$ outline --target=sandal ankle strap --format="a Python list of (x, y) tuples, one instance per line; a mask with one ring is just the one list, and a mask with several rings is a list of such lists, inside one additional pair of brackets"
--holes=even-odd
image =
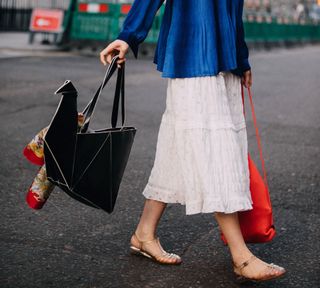
[(253, 260), (257, 259), (258, 258), (254, 255), (252, 255), (249, 259), (243, 262), (239, 265), (237, 266), (234, 262), (234, 267), (238, 269), (240, 269), (240, 271), (245, 267), (249, 265)]

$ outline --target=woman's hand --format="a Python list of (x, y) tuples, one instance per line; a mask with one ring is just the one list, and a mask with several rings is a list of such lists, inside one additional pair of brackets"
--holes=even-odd
[(248, 71), (245, 71), (242, 77), (241, 81), (242, 83), (246, 88), (250, 88), (252, 85), (252, 75), (251, 70), (246, 70)]
[(117, 39), (109, 44), (105, 49), (100, 52), (100, 61), (101, 61), (103, 65), (107, 65), (107, 63), (111, 63), (112, 58), (118, 54), (119, 54), (119, 58), (117, 62), (119, 68), (120, 68), (120, 64), (126, 61), (125, 54), (128, 52), (129, 46), (125, 41)]

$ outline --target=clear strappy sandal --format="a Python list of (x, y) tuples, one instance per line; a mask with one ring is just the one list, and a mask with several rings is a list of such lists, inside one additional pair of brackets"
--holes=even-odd
[(254, 255), (252, 255), (249, 259), (245, 261), (241, 264), (237, 266), (233, 262), (234, 271), (236, 278), (236, 282), (240, 283), (249, 282), (247, 281), (254, 282), (260, 282), (267, 281), (282, 277), (286, 272), (284, 268), (273, 263), (267, 264), (266, 270), (269, 270), (269, 273), (266, 273), (263, 277), (257, 278), (250, 278), (243, 275), (241, 271), (244, 268), (258, 258)]
[[(182, 260), (181, 260), (180, 256), (177, 255), (173, 253), (169, 253), (164, 250), (161, 245), (158, 237), (151, 240), (143, 241), (139, 240), (135, 232), (132, 237), (135, 237), (136, 241), (139, 243), (138, 247), (131, 244), (130, 246), (130, 250), (132, 254), (144, 256), (161, 264), (176, 265), (177, 265), (181, 264)], [(156, 255), (151, 254), (151, 253), (146, 251), (144, 248), (145, 245), (152, 242), (156, 242), (158, 246), (159, 246), (162, 253), (160, 253)], [(167, 261), (163, 259), (170, 259), (170, 261)], [(176, 259), (173, 262), (172, 259)]]

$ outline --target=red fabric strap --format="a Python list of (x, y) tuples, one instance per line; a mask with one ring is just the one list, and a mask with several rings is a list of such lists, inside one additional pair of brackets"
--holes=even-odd
[[(264, 179), (264, 181), (268, 191), (269, 191), (269, 187), (268, 187), (266, 171), (265, 167), (264, 160), (262, 152), (262, 147), (258, 129), (257, 122), (254, 109), (254, 105), (253, 103), (251, 89), (249, 88), (247, 88), (250, 102), (251, 107), (252, 115), (253, 120), (255, 129), (257, 142), (261, 161)], [(244, 88), (242, 84), (241, 86), (241, 90), (243, 105), (243, 112), (245, 116), (244, 92)]]

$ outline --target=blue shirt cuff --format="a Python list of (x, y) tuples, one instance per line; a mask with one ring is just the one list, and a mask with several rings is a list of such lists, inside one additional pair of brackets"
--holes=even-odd
[(241, 65), (240, 63), (240, 68), (242, 72), (243, 72), (247, 71), (251, 69), (251, 67), (249, 63), (249, 60), (247, 59), (243, 59)]

